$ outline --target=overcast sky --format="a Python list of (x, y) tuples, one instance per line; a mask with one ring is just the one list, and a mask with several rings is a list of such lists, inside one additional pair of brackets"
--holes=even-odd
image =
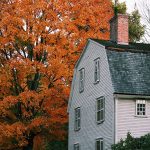
[(126, 2), (128, 10), (129, 13), (134, 10), (135, 4), (136, 3), (138, 9), (142, 9), (142, 4), (145, 3), (149, 4), (150, 6), (150, 0), (117, 0), (120, 2)]
[(119, 2), (126, 2), (128, 10), (128, 12), (130, 12), (134, 9), (135, 3), (136, 3), (140, 0), (119, 0)]

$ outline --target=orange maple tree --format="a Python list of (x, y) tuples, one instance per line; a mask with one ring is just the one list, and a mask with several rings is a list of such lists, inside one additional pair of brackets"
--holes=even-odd
[(64, 126), (67, 122), (67, 102), (69, 93), (70, 83), (72, 76), (72, 71), (74, 64), (78, 57), (88, 37), (89, 38), (94, 38), (109, 39), (109, 21), (113, 14), (112, 5), (111, 0), (1, 0), (0, 5), (1, 10), (0, 11), (0, 149), (20, 149), (29, 147), (33, 147), (33, 142), (36, 136), (37, 140), (40, 135), (46, 135), (50, 140), (63, 138), (65, 134)]

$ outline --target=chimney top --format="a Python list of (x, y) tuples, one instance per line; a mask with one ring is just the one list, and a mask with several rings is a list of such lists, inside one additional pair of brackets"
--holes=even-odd
[(110, 40), (117, 43), (117, 44), (121, 44), (128, 45), (129, 41), (128, 25), (128, 15), (126, 14), (118, 14), (114, 16), (110, 21)]

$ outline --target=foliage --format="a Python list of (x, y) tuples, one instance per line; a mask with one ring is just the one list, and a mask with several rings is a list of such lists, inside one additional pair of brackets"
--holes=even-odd
[(145, 134), (147, 135), (142, 136), (139, 138), (134, 138), (133, 135), (132, 137), (130, 133), (127, 133), (127, 138), (124, 140), (121, 139), (120, 142), (112, 146), (112, 150), (149, 150), (150, 146), (150, 134)]
[(118, 13), (122, 14), (126, 14), (127, 8), (126, 3), (124, 2), (120, 3), (117, 3), (116, 7), (115, 5), (114, 8), (115, 14), (119, 14)]
[(67, 101), (69, 93), (70, 83), (72, 76), (72, 69), (76, 60), (77, 60), (87, 38), (94, 38), (109, 39), (109, 21), (113, 14), (111, 3), (109, 0), (56, 0), (1, 0), (0, 5), (0, 85), (0, 149), (33, 149), (31, 148), (38, 149), (36, 142), (39, 144), (46, 139), (58, 141), (63, 139), (66, 134), (65, 132), (67, 120)]
[(129, 17), (129, 38), (131, 42), (141, 41), (140, 40), (142, 36), (143, 36), (145, 32), (144, 33), (145, 29), (145, 26), (140, 23), (140, 19), (141, 17), (138, 10), (134, 10)]
[(49, 142), (46, 148), (48, 149), (46, 150), (67, 150), (68, 149), (68, 145), (67, 141), (60, 140), (62, 141), (53, 141)]

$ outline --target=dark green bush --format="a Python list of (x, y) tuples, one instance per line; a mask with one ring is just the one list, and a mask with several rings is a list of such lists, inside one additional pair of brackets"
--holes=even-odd
[(112, 150), (150, 150), (150, 134), (145, 134), (147, 135), (142, 136), (139, 138), (134, 138), (133, 135), (132, 137), (130, 133), (127, 133), (127, 138), (124, 140), (121, 139), (119, 143), (112, 145)]

